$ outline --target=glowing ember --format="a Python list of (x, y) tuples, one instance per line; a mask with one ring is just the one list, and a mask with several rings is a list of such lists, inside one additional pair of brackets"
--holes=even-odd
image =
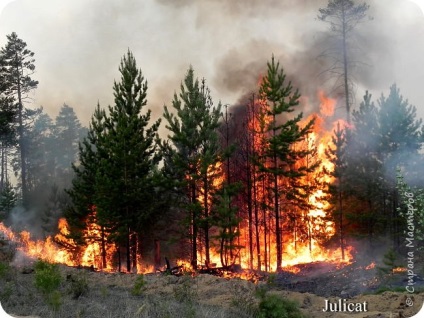
[(407, 268), (401, 267), (395, 267), (397, 268), (393, 268), (392, 271), (394, 273), (406, 272), (407, 270)]
[(368, 270), (375, 268), (376, 264), (373, 262), (371, 263), (367, 266), (366, 265), (365, 269)]

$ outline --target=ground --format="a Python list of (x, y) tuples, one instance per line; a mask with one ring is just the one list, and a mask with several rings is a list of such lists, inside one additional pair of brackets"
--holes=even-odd
[[(178, 276), (159, 274), (149, 274), (143, 275), (116, 273), (103, 273), (63, 266), (59, 266), (61, 281), (56, 298), (49, 299), (34, 286), (35, 274), (31, 265), (24, 268), (9, 268), (0, 275), (0, 300), (4, 309), (10, 314), (24, 316), (30, 315), (43, 318), (56, 317), (88, 317), (92, 318), (141, 317), (257, 317), (258, 300), (257, 289), (266, 289), (268, 294), (275, 294), (282, 298), (293, 300), (297, 303), (305, 317), (331, 317), (380, 318), (411, 317), (418, 312), (424, 302), (424, 293), (411, 294), (414, 304), (411, 308), (406, 305), (407, 292), (386, 291), (381, 294), (359, 294), (352, 296), (344, 292), (348, 302), (360, 303), (367, 302), (369, 311), (356, 314), (322, 312), (326, 299), (337, 301), (341, 296), (337, 294), (331, 296), (319, 296), (313, 293), (287, 290), (287, 286), (282, 286), (281, 279), (291, 284), (294, 290), (300, 286), (304, 288), (307, 284), (296, 284), (295, 278), (298, 282), (308, 280), (300, 275), (272, 276), (263, 281), (253, 282), (238, 278), (225, 278), (204, 274), (193, 277), (189, 275)], [(316, 290), (331, 290), (331, 281), (327, 281), (327, 288), (322, 286)], [(337, 277), (333, 277), (333, 285), (337, 286)], [(324, 277), (331, 274), (322, 272), (319, 276)], [(361, 283), (367, 282), (366, 278)]]

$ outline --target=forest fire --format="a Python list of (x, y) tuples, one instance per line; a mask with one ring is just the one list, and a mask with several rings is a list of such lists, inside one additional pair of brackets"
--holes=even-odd
[[(263, 271), (277, 271), (277, 240), (276, 232), (280, 231), (282, 263), (281, 269), (294, 273), (299, 272), (299, 268), (293, 265), (322, 261), (343, 265), (351, 263), (353, 259), (353, 248), (349, 246), (334, 248), (325, 248), (323, 242), (328, 241), (336, 232), (335, 224), (327, 215), (330, 205), (326, 199), (325, 186), (333, 181), (331, 176), (323, 172), (333, 170), (332, 164), (326, 156), (325, 150), (331, 142), (332, 130), (326, 130), (324, 125), (327, 118), (333, 115), (336, 101), (326, 96), (321, 90), (317, 95), (320, 101), (320, 112), (305, 119), (300, 125), (305, 125), (312, 118), (316, 119), (313, 129), (305, 140), (296, 144), (299, 149), (313, 150), (315, 155), (298, 161), (295, 165), (317, 166), (315, 170), (307, 173), (302, 177), (298, 186), (307, 200), (303, 210), (296, 206), (289, 196), (281, 196), (281, 211), (280, 230), (276, 229), (273, 212), (270, 208), (272, 199), (271, 180), (263, 171), (271, 167), (272, 162), (265, 160), (262, 169), (250, 169), (252, 183), (250, 188), (251, 206), (247, 207), (239, 206), (240, 214), (247, 209), (248, 217), (244, 217), (237, 227), (226, 229), (239, 234), (233, 243), (239, 248), (233, 250), (229, 248), (224, 252), (219, 253), (216, 243), (207, 248), (199, 237), (197, 256), (200, 267), (210, 268), (237, 264), (244, 269)], [(25, 231), (17, 235), (0, 223), (0, 229), (9, 239), (18, 245), (18, 249), (28, 256), (71, 266), (82, 266), (104, 271), (117, 271), (118, 245), (106, 242), (102, 227), (97, 224), (96, 213), (92, 211), (83, 234), (84, 244), (79, 244), (69, 238), (70, 230), (66, 219), (62, 218), (58, 223), (58, 234), (53, 237), (48, 237), (44, 240), (32, 240), (30, 233)], [(265, 155), (267, 133), (264, 128), (271, 123), (272, 119), (266, 104), (259, 100), (248, 106), (247, 141), (252, 148), (252, 153), (259, 158)], [(213, 190), (221, 187), (225, 182), (225, 172), (231, 169), (223, 162), (217, 162), (206, 172), (207, 178), (213, 179), (210, 188), (205, 190), (203, 180), (199, 181), (199, 195), (197, 200), (204, 209), (212, 214)], [(132, 268), (139, 273), (155, 272), (154, 266), (138, 263)], [(189, 271), (190, 261), (181, 259), (177, 265)], [(277, 187), (284, 189), (287, 185), (285, 180), (280, 180)], [(217, 229), (210, 227), (210, 237), (216, 237)], [(340, 120), (333, 125), (346, 125)], [(133, 259), (140, 259), (139, 255)]]

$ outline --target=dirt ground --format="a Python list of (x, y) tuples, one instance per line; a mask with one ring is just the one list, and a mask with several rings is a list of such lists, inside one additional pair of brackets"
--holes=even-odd
[[(333, 317), (380, 318), (411, 317), (417, 313), (424, 303), (424, 296), (421, 292), (410, 296), (414, 306), (407, 306), (407, 293), (386, 291), (380, 295), (359, 295), (346, 299), (347, 302), (360, 303), (366, 302), (368, 311), (359, 313), (323, 312), (326, 299), (337, 302), (341, 297), (322, 297), (311, 293), (283, 290), (264, 281), (255, 283), (238, 278), (225, 278), (204, 274), (193, 277), (188, 275), (179, 277), (161, 274), (147, 274), (143, 276), (144, 285), (140, 294), (136, 295), (132, 292), (137, 276), (133, 274), (90, 272), (90, 271), (61, 266), (60, 269), (63, 280), (60, 291), (62, 296), (60, 309), (54, 311), (47, 305), (45, 300), (34, 287), (34, 273), (29, 270), (15, 269), (6, 279), (0, 280), (0, 300), (4, 309), (10, 314), (25, 316), (31, 315), (44, 318), (53, 317), (88, 317), (92, 318), (140, 317), (255, 317), (248, 309), (257, 305), (258, 301), (255, 291), (259, 288), (267, 288), (269, 293), (273, 293), (285, 298), (296, 301), (305, 317)], [(78, 297), (72, 297), (72, 280), (83, 278), (87, 285), (87, 291)], [(5, 290), (10, 290), (6, 295)]]

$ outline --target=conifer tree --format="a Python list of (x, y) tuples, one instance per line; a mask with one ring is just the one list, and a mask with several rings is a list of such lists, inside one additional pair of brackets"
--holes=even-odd
[(357, 234), (367, 235), (370, 240), (374, 237), (378, 230), (377, 226), (381, 225), (380, 220), (385, 209), (383, 205), (384, 185), (384, 178), (381, 154), (378, 149), (381, 139), (377, 115), (379, 110), (372, 101), (371, 96), (367, 91), (360, 105), (359, 109), (352, 112), (352, 117), (353, 129), (347, 131), (346, 137), (347, 141), (347, 147), (346, 152), (347, 159), (346, 182), (347, 190), (355, 198), (354, 203), (350, 204), (350, 212), (352, 220), (357, 226)]
[(24, 101), (28, 93), (37, 87), (38, 81), (33, 80), (30, 76), (34, 74), (35, 67), (34, 53), (27, 49), (27, 44), (22, 40), (14, 32), (7, 36), (7, 42), (5, 46), (0, 52), (0, 63), (2, 70), (6, 95), (10, 97), (15, 97), (16, 103), (16, 117), (18, 140), (20, 158), (22, 201), (24, 206), (26, 206), (28, 197), (27, 170), (27, 149), (28, 145), (25, 139), (25, 112)]
[[(382, 95), (378, 101), (379, 109), (377, 116), (381, 139), (379, 150), (385, 163), (386, 172), (392, 184), (395, 184), (396, 167), (404, 166), (407, 170), (405, 172), (410, 174), (416, 172), (412, 170), (414, 162), (411, 162), (410, 158), (416, 158), (418, 153), (424, 144), (421, 139), (422, 119), (417, 119), (416, 107), (408, 103), (408, 100), (403, 98), (398, 87), (394, 83), (390, 88), (388, 97)], [(405, 167), (409, 162), (411, 166)]]
[[(0, 191), (3, 190), (5, 185), (8, 181), (9, 155), (9, 153), (12, 147), (16, 142), (16, 131), (14, 123), (16, 113), (14, 107), (14, 102), (12, 97), (6, 97), (0, 91), (0, 159)], [(0, 82), (4, 80), (0, 78)]]
[(334, 182), (328, 185), (328, 194), (331, 196), (329, 201), (332, 205), (332, 215), (335, 222), (338, 226), (340, 241), (340, 245), (343, 261), (345, 257), (345, 235), (344, 222), (345, 224), (344, 215), (344, 207), (346, 192), (345, 178), (347, 161), (346, 163), (346, 131), (340, 127), (339, 122), (332, 136), (332, 146), (328, 147), (325, 151), (326, 156), (334, 166), (333, 171), (327, 171), (325, 172), (334, 178)]
[(205, 262), (210, 263), (209, 247), (210, 241), (209, 234), (211, 213), (208, 199), (216, 191), (213, 181), (219, 174), (218, 162), (220, 161), (219, 152), (219, 145), (217, 131), (221, 114), (221, 103), (214, 107), (207, 87), (204, 80), (200, 84), (198, 79), (194, 79), (194, 70), (190, 67), (182, 85), (180, 95), (175, 94), (172, 103), (174, 111), (170, 111), (166, 105), (164, 109), (164, 116), (167, 121), (167, 128), (170, 132), (169, 143), (163, 145), (168, 170), (167, 174), (176, 181), (175, 188), (183, 194), (180, 204), (188, 213), (187, 217), (191, 247), (191, 262), (193, 267), (197, 268), (198, 245), (200, 230), (203, 230), (205, 249)]
[(273, 199), (272, 208), (275, 225), (277, 257), (276, 269), (281, 271), (282, 261), (282, 230), (281, 226), (282, 222), (281, 217), (284, 206), (281, 205), (283, 196), (290, 200), (296, 198), (301, 201), (302, 194), (296, 186), (283, 188), (283, 180), (292, 184), (307, 173), (316, 169), (317, 165), (294, 167), (299, 160), (304, 158), (311, 152), (307, 149), (296, 150), (294, 145), (304, 140), (308, 133), (310, 133), (313, 125), (313, 120), (309, 121), (303, 128), (299, 124), (304, 114), (300, 113), (292, 118), (288, 116), (299, 104), (300, 95), (298, 91), (294, 91), (291, 82), (286, 83), (286, 76), (278, 61), (277, 63), (273, 56), (271, 62), (268, 62), (268, 66), (267, 75), (264, 77), (260, 87), (260, 94), (261, 98), (268, 106), (268, 114), (272, 119), (266, 127), (268, 136), (268, 143), (265, 150), (265, 157), (269, 160), (270, 164), (266, 165), (262, 162), (258, 163), (261, 170), (267, 174), (271, 179), (272, 185), (270, 189)]
[(160, 160), (156, 143), (158, 138), (157, 131), (161, 120), (151, 123), (151, 110), (144, 110), (147, 103), (147, 83), (142, 74), (141, 70), (137, 68), (136, 61), (132, 53), (129, 50), (122, 60), (119, 69), (121, 76), (121, 81), (114, 84), (115, 105), (109, 107), (109, 113), (105, 119), (106, 132), (101, 148), (105, 155), (101, 157), (96, 176), (96, 204), (99, 220), (112, 221), (116, 223), (116, 236), (115, 240), (126, 248), (126, 267), (129, 272), (135, 260), (135, 253), (130, 251), (137, 246), (131, 243), (131, 237), (140, 233), (148, 220), (152, 217), (153, 207), (156, 200), (155, 195), (154, 173)]
[(1, 222), (5, 219), (7, 219), (10, 214), (10, 213), (17, 203), (17, 195), (13, 187), (9, 181), (7, 181), (4, 186), (3, 190), (0, 193), (0, 222)]
[(399, 246), (402, 233), (402, 223), (398, 212), (399, 200), (399, 195), (396, 188), (396, 168), (402, 168), (406, 177), (410, 179), (416, 178), (416, 171), (422, 164), (423, 157), (420, 151), (423, 145), (421, 133), (422, 127), (422, 119), (417, 119), (416, 112), (416, 107), (409, 104), (407, 99), (404, 99), (396, 85), (392, 84), (388, 97), (382, 95), (378, 101), (379, 107), (377, 117), (379, 132), (381, 140), (377, 148), (382, 162), (382, 170), (385, 180), (385, 187), (384, 192), (386, 212), (389, 216), (390, 226), (395, 249)]
[[(77, 244), (83, 245), (87, 239), (84, 235), (84, 231), (89, 223), (93, 213), (96, 211), (95, 202), (95, 189), (97, 169), (102, 155), (102, 145), (105, 132), (105, 111), (97, 104), (89, 125), (87, 136), (79, 144), (79, 158), (77, 163), (72, 163), (72, 168), (74, 172), (74, 177), (72, 181), (72, 187), (66, 190), (72, 201), (72, 205), (65, 210), (65, 216), (71, 228), (69, 236), (77, 242)], [(103, 230), (100, 239), (103, 247), (105, 246), (106, 237)], [(102, 252), (103, 266), (106, 268), (105, 249), (103, 248)], [(104, 230), (104, 226), (101, 228)]]
[(82, 138), (83, 130), (81, 124), (72, 107), (65, 104), (64, 103), (55, 119), (54, 128), (53, 126), (55, 148), (54, 155), (55, 177), (57, 183), (59, 183), (63, 187), (69, 187), (72, 174), (71, 165), (76, 162), (78, 154), (78, 144)]
[(318, 19), (329, 24), (331, 32), (333, 32), (337, 41), (333, 47), (328, 48), (324, 54), (333, 59), (334, 62), (328, 70), (336, 79), (336, 86), (341, 86), (344, 92), (347, 122), (350, 123), (351, 104), (353, 99), (352, 92), (352, 86), (353, 84), (350, 73), (352, 69), (357, 63), (352, 58), (352, 35), (356, 27), (366, 16), (369, 7), (366, 3), (355, 5), (354, 0), (329, 0), (326, 8), (319, 9)]

